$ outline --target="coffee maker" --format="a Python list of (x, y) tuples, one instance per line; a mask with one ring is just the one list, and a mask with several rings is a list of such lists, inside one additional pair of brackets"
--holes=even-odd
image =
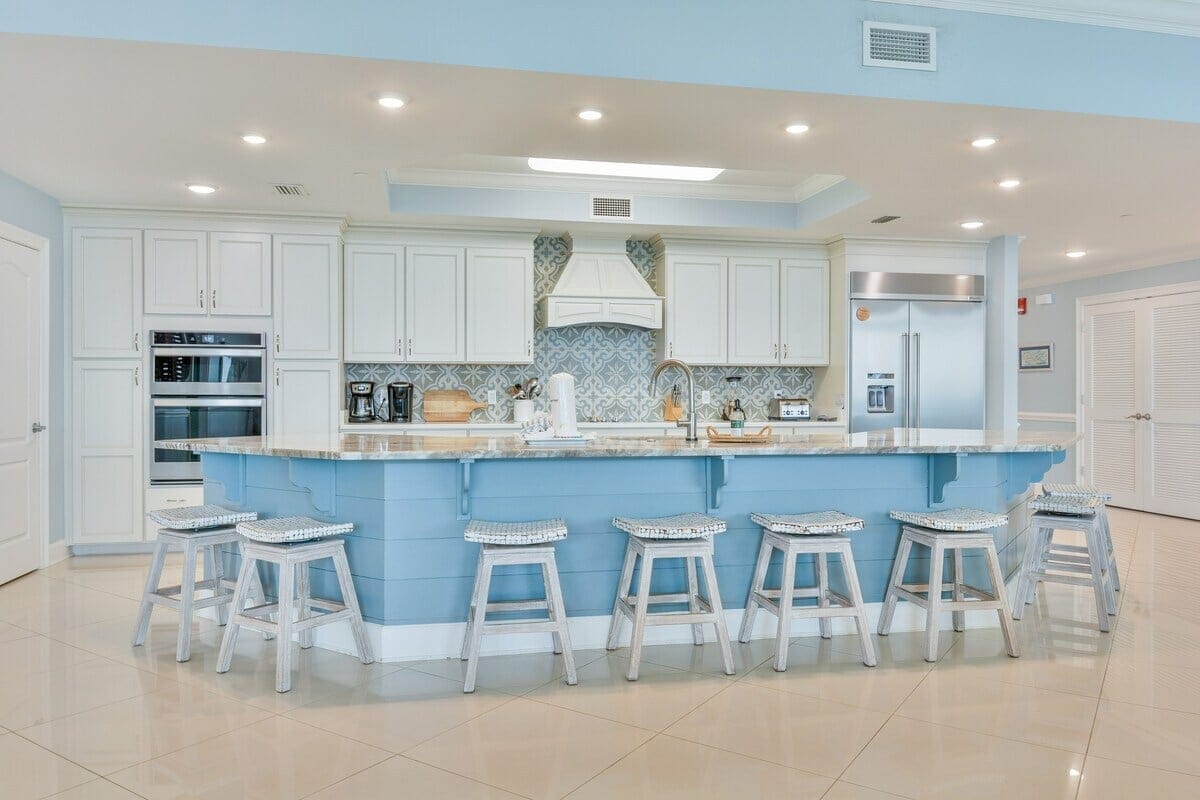
[(374, 382), (368, 381), (350, 381), (349, 386), (350, 398), (348, 416), (348, 421), (357, 423), (370, 422), (374, 420), (374, 408), (373, 404)]
[(412, 418), (414, 387), (412, 383), (404, 382), (394, 382), (388, 384), (388, 422), (405, 423), (411, 422)]

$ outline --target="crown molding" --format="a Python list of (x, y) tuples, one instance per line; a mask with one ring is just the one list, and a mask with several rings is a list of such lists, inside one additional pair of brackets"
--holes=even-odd
[(1192, 0), (872, 0), (876, 2), (931, 7), (949, 10), (996, 14), (1070, 23), (1129, 29), (1149, 32), (1196, 37), (1200, 37), (1200, 4)]
[(1114, 274), (1170, 265), (1187, 261), (1200, 260), (1200, 249), (1190, 249), (1152, 256), (1117, 265), (1111, 263), (1073, 269), (1051, 275), (1036, 275), (1027, 279), (1019, 279), (1019, 289), (1024, 290), (1056, 285)]

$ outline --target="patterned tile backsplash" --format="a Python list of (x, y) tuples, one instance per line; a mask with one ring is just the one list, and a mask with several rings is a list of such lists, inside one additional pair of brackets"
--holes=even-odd
[[(506, 422), (512, 419), (512, 402), (505, 389), (536, 375), (544, 387), (550, 375), (565, 371), (575, 376), (578, 415), (581, 421), (661, 421), (664, 393), (670, 389), (668, 382), (678, 380), (687, 406), (686, 387), (678, 373), (664, 373), (659, 395), (649, 396), (649, 378), (655, 364), (653, 331), (599, 326), (543, 329), (538, 308), (533, 365), (413, 364), (345, 364), (347, 380), (369, 380), (380, 384), (395, 381), (409, 381), (416, 387), (415, 418), (421, 419), (421, 394), (428, 389), (465, 389), (477, 400), (485, 401), (488, 389), (497, 390), (498, 403), (474, 414), (473, 421)], [(773, 390), (782, 390), (785, 396), (812, 396), (814, 371), (801, 367), (695, 367), (697, 401), (702, 390), (710, 390), (712, 403), (699, 405), (701, 419), (716, 419), (727, 394), (725, 378), (731, 375), (743, 375), (740, 394), (751, 420), (764, 420)], [(536, 298), (540, 299), (552, 289), (561, 274), (570, 253), (565, 239), (539, 236), (534, 245)], [(649, 242), (632, 240), (627, 243), (628, 256), (653, 286), (655, 265)], [(539, 411), (549, 407), (544, 393), (534, 401)]]

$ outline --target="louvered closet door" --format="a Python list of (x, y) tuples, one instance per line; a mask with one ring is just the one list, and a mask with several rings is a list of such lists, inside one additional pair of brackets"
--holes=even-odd
[(1113, 505), (1131, 508), (1142, 508), (1144, 470), (1139, 469), (1139, 428), (1142, 423), (1132, 417), (1139, 412), (1138, 335), (1138, 300), (1085, 307), (1083, 344), (1084, 376), (1083, 396), (1084, 468), (1086, 482), (1102, 488), (1113, 495)]
[(1145, 472), (1144, 509), (1152, 512), (1200, 519), (1200, 333), (1200, 291), (1141, 300), (1139, 309), (1143, 331), (1144, 362), (1148, 365), (1146, 402), (1141, 410), (1151, 418), (1138, 423), (1143, 436), (1148, 468)]

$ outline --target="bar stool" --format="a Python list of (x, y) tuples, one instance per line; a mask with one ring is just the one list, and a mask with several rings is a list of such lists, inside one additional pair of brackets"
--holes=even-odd
[[(224, 580), (220, 547), (226, 544), (241, 546), (242, 540), (233, 526), (240, 522), (255, 520), (258, 513), (251, 511), (236, 511), (212, 504), (155, 510), (149, 513), (150, 518), (160, 526), (150, 567), (141, 601), (132, 646), (142, 646), (148, 633), (153, 606), (158, 605), (177, 610), (180, 615), (176, 659), (181, 663), (190, 659), (191, 628), (194, 612), (199, 609), (217, 607), (219, 623), (225, 624), (228, 604), (233, 600), (233, 582)], [(172, 547), (181, 547), (185, 556), (181, 585), (159, 586), (167, 554)], [(264, 594), (256, 572), (250, 579), (247, 596), (262, 600)], [(204, 580), (196, 581), (197, 556), (204, 553)], [(196, 591), (210, 591), (212, 596), (197, 598)]]
[[(1104, 548), (1107, 552), (1113, 592), (1118, 592), (1122, 589), (1115, 555), (1115, 549), (1108, 517), (1106, 503), (1112, 499), (1111, 494), (1100, 490), (1092, 486), (1060, 483), (1046, 483), (1041, 486), (1043, 494), (1054, 497), (1083, 500), (1096, 499), (1100, 501), (1095, 513), (1099, 520)], [(1067, 546), (1055, 545), (1055, 549), (1070, 552)]]
[[(312, 629), (345, 620), (350, 622), (360, 661), (370, 665), (374, 660), (345, 553), (344, 540), (335, 536), (354, 530), (352, 523), (328, 523), (305, 517), (288, 517), (239, 523), (236, 530), (247, 539), (243, 545), (243, 558), (233, 601), (235, 610), (227, 624), (218, 655), (217, 673), (229, 672), (239, 630), (244, 627), (275, 635), (277, 640), (276, 691), (282, 693), (291, 689), (292, 632), (298, 632), (302, 648), (312, 647)], [(260, 561), (278, 565), (277, 602), (242, 610)], [(310, 597), (309, 563), (325, 559), (332, 559), (342, 597), (341, 603)]]
[[(553, 653), (563, 655), (567, 685), (577, 685), (577, 677), (568, 624), (556, 562), (553, 542), (566, 539), (567, 527), (562, 518), (525, 522), (494, 522), (473, 520), (465, 527), (464, 540), (481, 544), (460, 659), (468, 661), (463, 692), (474, 692), (482, 637), (489, 634), (507, 632), (551, 632), (553, 641)], [(493, 567), (540, 564), (545, 591), (545, 600), (488, 602)], [(487, 613), (526, 611), (546, 610), (547, 619), (495, 621), (486, 621)]]
[[(1008, 655), (1019, 658), (1020, 651), (1006, 595), (1004, 577), (1001, 570), (991, 529), (1007, 524), (1008, 515), (967, 508), (955, 508), (941, 511), (911, 512), (893, 510), (889, 515), (902, 523), (900, 544), (881, 613), (878, 631), (881, 636), (889, 633), (898, 599), (903, 598), (926, 610), (926, 662), (938, 661), (939, 616), (942, 611), (952, 610), (954, 630), (965, 630), (965, 610), (995, 610), (998, 614)], [(967, 584), (963, 572), (963, 550), (981, 549), (993, 589), (989, 592)], [(903, 578), (913, 543), (930, 549), (929, 579), (927, 584), (904, 584)], [(942, 579), (944, 556), (948, 550), (953, 555), (951, 583), (945, 584)], [(943, 600), (941, 594), (946, 591), (953, 593), (950, 601)], [(977, 599), (968, 601), (966, 595)]]
[[(1117, 613), (1113, 566), (1114, 558), (1105, 535), (1102, 515), (1103, 501), (1098, 495), (1084, 499), (1060, 496), (1042, 495), (1029, 502), (1032, 510), (1028, 540), (1017, 590), (1017, 600), (1013, 609), (1013, 619), (1022, 619), (1025, 605), (1034, 602), (1037, 584), (1042, 582), (1091, 587), (1095, 598), (1099, 628), (1103, 633), (1110, 630), (1109, 616)], [(1084, 534), (1086, 544), (1082, 546), (1053, 543), (1056, 530), (1076, 531)]]
[[(740, 642), (750, 642), (755, 617), (759, 606), (777, 616), (776, 647), (774, 669), (781, 673), (787, 670), (788, 644), (792, 619), (818, 618), (821, 638), (832, 638), (831, 617), (853, 617), (857, 626), (864, 665), (875, 666), (876, 660), (849, 537), (841, 534), (864, 529), (864, 520), (835, 511), (822, 511), (792, 515), (751, 513), (751, 520), (763, 528), (761, 543), (739, 635)], [(802, 587), (795, 586), (796, 558), (809, 554), (815, 555), (816, 586)], [(839, 555), (846, 584), (850, 594), (849, 598), (829, 589), (828, 558), (830, 554)], [(783, 568), (780, 589), (765, 589), (763, 584), (774, 550), (781, 551)], [(818, 605), (796, 607), (792, 604), (796, 598), (815, 598)]]
[[(723, 520), (698, 513), (690, 513), (661, 518), (644, 519), (616, 517), (612, 525), (630, 535), (620, 578), (607, 641), (607, 650), (616, 650), (623, 618), (628, 617), (633, 623), (628, 681), (637, 681), (645, 632), (647, 625), (691, 624), (694, 645), (703, 645), (702, 624), (714, 624), (721, 649), (725, 674), (735, 674), (730, 642), (713, 562), (713, 535), (725, 532), (727, 526)], [(654, 562), (670, 558), (681, 558), (686, 561), (687, 591), (682, 593), (650, 595), (650, 586)], [(686, 603), (689, 611), (648, 613), (648, 605)], [(704, 573), (707, 597), (700, 595), (696, 565), (697, 558)], [(631, 595), (634, 568), (639, 555), (641, 559), (637, 595)]]

